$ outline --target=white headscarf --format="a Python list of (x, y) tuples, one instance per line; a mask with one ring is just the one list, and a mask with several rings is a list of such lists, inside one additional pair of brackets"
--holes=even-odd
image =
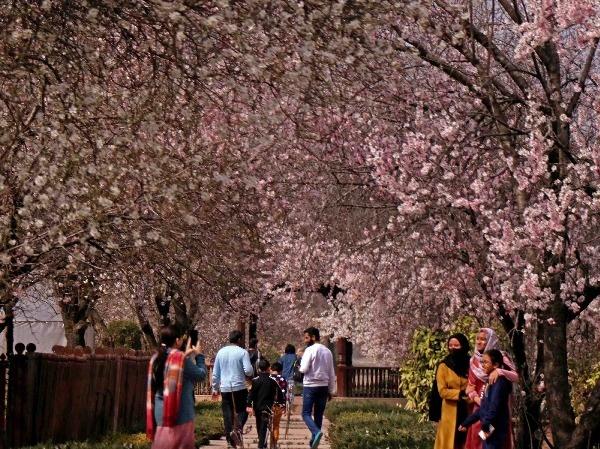
[[(472, 357), (471, 358), (471, 369), (477, 378), (484, 382), (484, 383), (488, 381), (488, 376), (483, 369), (482, 364), (482, 358), (484, 353), (489, 350), (494, 349), (499, 349), (499, 339), (496, 334), (494, 330), (490, 328), (481, 328), (478, 333), (484, 332), (487, 336), (486, 345), (483, 351), (479, 352), (476, 348)], [(476, 361), (479, 363), (474, 363)]]

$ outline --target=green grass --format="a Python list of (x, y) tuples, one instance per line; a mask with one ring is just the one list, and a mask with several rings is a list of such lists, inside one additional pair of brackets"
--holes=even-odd
[(373, 401), (361, 401), (345, 400), (330, 403), (326, 410), (327, 418), (332, 422), (329, 433), (332, 449), (430, 449), (433, 445), (435, 434), (433, 426), (429, 423), (419, 423), (419, 415), (415, 413), (388, 403)]
[[(134, 433), (130, 434), (119, 433), (106, 436), (98, 441), (73, 441), (59, 444), (49, 443), (39, 444), (28, 449), (150, 449), (151, 443), (146, 437), (145, 433)], [(208, 444), (209, 439), (219, 439), (224, 433), (223, 426), (223, 422), (220, 403), (216, 402), (201, 402), (196, 407), (195, 428), (196, 446)]]

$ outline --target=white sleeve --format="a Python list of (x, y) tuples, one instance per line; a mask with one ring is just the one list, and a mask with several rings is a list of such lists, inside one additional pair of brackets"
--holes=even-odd
[(337, 390), (337, 379), (333, 357), (331, 351), (327, 351), (329, 352), (328, 362), (329, 360), (329, 393), (331, 394), (335, 394)]
[(311, 362), (312, 358), (312, 350), (311, 352), (309, 347), (304, 352), (304, 353), (301, 360), (299, 371), (304, 374), (306, 374), (310, 367)]

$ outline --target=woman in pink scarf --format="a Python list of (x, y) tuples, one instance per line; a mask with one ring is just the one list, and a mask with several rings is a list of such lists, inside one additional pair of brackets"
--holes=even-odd
[(180, 349), (184, 341), (178, 328), (169, 324), (161, 329), (161, 345), (156, 354), (152, 357), (148, 367), (147, 414), (147, 437), (153, 441), (151, 449), (195, 449), (194, 428), (194, 383), (200, 381), (205, 378), (207, 373), (204, 356), (200, 352), (200, 346), (192, 346), (189, 338), (185, 353)]
[[(499, 340), (494, 330), (487, 328), (481, 328), (477, 335), (474, 355), (471, 358), (468, 379), (469, 384), (466, 391), (469, 397), (473, 402), (469, 411), (470, 414), (476, 411), (479, 406), (481, 400), (481, 396), (484, 391), (487, 384), (493, 384), (497, 380), (498, 376), (503, 376), (512, 383), (518, 381), (518, 374), (512, 361), (505, 352), (502, 352), (503, 356), (503, 363), (510, 369), (497, 369), (488, 375), (482, 367), (482, 357), (485, 352), (492, 349), (499, 349)], [(480, 423), (478, 422), (469, 427), (466, 444), (466, 449), (482, 449), (482, 444), (483, 440), (478, 435), (481, 429)], [(512, 437), (508, 437), (505, 444), (504, 449), (512, 449), (513, 445)], [(511, 428), (508, 435), (512, 435), (512, 430)]]

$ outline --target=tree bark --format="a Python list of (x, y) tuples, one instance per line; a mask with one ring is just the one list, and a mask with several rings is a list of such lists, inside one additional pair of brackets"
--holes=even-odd
[(538, 431), (540, 426), (541, 404), (542, 400), (540, 395), (535, 389), (536, 378), (531, 376), (530, 369), (527, 358), (525, 336), (522, 331), (524, 326), (524, 313), (521, 311), (517, 311), (516, 322), (505, 309), (502, 304), (498, 304), (498, 311), (501, 322), (510, 342), (512, 351), (515, 358), (514, 362), (520, 375), (521, 387), (525, 393), (523, 400), (523, 406), (519, 408), (519, 424), (516, 430), (516, 446), (520, 449), (536, 449), (540, 447), (541, 443), (540, 433)]
[(553, 439), (556, 448), (565, 448), (570, 440), (575, 427), (575, 417), (570, 398), (570, 389), (568, 373), (567, 342), (567, 309), (559, 298), (550, 307), (547, 314), (544, 314), (544, 380), (546, 388), (546, 402)]

